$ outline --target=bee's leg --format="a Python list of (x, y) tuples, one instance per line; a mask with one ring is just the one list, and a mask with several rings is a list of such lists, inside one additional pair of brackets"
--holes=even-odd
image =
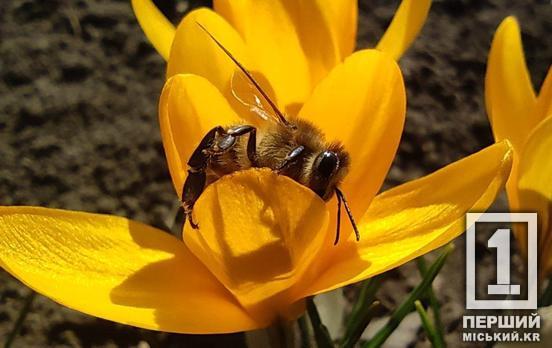
[(280, 171), (284, 169), (292, 163), (296, 161), (302, 153), (304, 149), (304, 145), (303, 147), (302, 145), (295, 148), (288, 153), (285, 158), (282, 162), (276, 169), (276, 171)]
[(247, 146), (247, 154), (248, 158), (251, 163), (252, 167), (257, 167), (258, 165), (257, 157), (256, 138), (256, 128), (252, 127), (252, 130), (250, 131)]
[(210, 155), (208, 151), (213, 145), (217, 134), (221, 135), (225, 133), (224, 129), (219, 126), (210, 130), (204, 137), (196, 149), (195, 149), (187, 163), (189, 167), (188, 171), (188, 175), (184, 184), (181, 198), (183, 205), (186, 218), (188, 219), (192, 228), (197, 229), (199, 226), (192, 220), (192, 212), (194, 204), (204, 190), (206, 179), (206, 169), (209, 161)]
[(217, 126), (209, 131), (203, 138), (200, 143), (194, 151), (189, 159), (187, 163), (190, 169), (193, 169), (197, 171), (202, 168), (204, 169), (207, 167), (208, 161), (210, 157), (210, 148), (214, 145), (217, 134), (221, 135), (225, 134), (225, 130), (221, 126)]
[[(222, 154), (229, 150), (235, 145), (237, 137), (250, 133), (247, 149), (249, 159), (256, 158), (256, 128), (248, 125), (240, 125), (226, 130), (222, 127), (218, 126), (210, 130), (204, 137), (189, 159), (188, 164), (188, 175), (184, 184), (182, 194), (182, 200), (186, 217), (189, 221), (191, 226), (196, 230), (199, 226), (193, 220), (192, 216), (193, 206), (205, 188), (206, 178), (206, 170), (211, 156)], [(217, 134), (220, 138), (217, 141)]]
[(211, 154), (221, 154), (227, 151), (232, 148), (235, 144), (238, 137), (243, 136), (249, 133), (249, 137), (247, 145), (247, 154), (248, 158), (254, 167), (257, 166), (256, 139), (256, 128), (252, 126), (248, 125), (240, 125), (228, 129), (222, 137), (221, 140), (216, 143), (210, 151)]
[(198, 229), (198, 224), (193, 221), (192, 215), (193, 207), (196, 201), (204, 190), (206, 180), (206, 176), (205, 169), (195, 172), (190, 169), (184, 185), (182, 195), (182, 199), (184, 210), (185, 215), (193, 229)]

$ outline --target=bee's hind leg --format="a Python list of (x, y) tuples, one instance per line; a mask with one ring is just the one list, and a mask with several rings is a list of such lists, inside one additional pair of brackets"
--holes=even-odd
[(210, 158), (209, 149), (213, 146), (217, 134), (226, 134), (223, 128), (219, 126), (210, 130), (204, 137), (196, 149), (195, 149), (187, 163), (188, 167), (188, 175), (184, 184), (181, 197), (185, 215), (193, 229), (198, 229), (199, 228), (198, 224), (193, 221), (192, 214), (194, 204), (204, 190), (206, 181), (206, 169)]
[(206, 179), (206, 174), (204, 169), (197, 172), (195, 172), (190, 169), (184, 185), (182, 195), (182, 199), (184, 210), (185, 215), (189, 222), (192, 228), (197, 229), (199, 228), (199, 225), (193, 221), (192, 213), (194, 204), (204, 190)]
[(182, 194), (182, 200), (185, 214), (191, 226), (195, 229), (199, 228), (198, 224), (194, 222), (192, 216), (193, 206), (205, 188), (206, 178), (206, 170), (211, 156), (219, 155), (228, 151), (234, 146), (238, 137), (249, 134), (247, 146), (247, 155), (253, 166), (256, 166), (257, 161), (256, 146), (256, 128), (249, 125), (239, 125), (226, 130), (219, 126), (212, 129), (206, 134), (191, 156), (188, 162), (188, 175), (184, 184)]

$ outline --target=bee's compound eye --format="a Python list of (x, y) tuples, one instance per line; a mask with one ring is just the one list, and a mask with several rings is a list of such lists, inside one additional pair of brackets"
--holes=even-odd
[(315, 161), (315, 169), (319, 175), (326, 177), (330, 176), (338, 169), (339, 165), (339, 159), (336, 153), (331, 151), (324, 151), (318, 155)]

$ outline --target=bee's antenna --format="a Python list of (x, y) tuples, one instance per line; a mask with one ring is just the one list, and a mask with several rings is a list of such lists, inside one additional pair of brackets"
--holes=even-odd
[(239, 68), (246, 76), (269, 104), (274, 111), (277, 115), (279, 119), (284, 125), (289, 126), (290, 125), (285, 117), (272, 100), (271, 100), (252, 75), (228, 50), (200, 23), (196, 21), (196, 23), (202, 30), (206, 32), (209, 36), (224, 52)]
[(354, 230), (357, 242), (360, 240), (360, 234), (357, 226), (351, 211), (349, 207), (346, 199), (342, 191), (335, 187), (335, 191), (338, 199), (338, 211), (337, 224), (338, 228), (334, 245), (338, 243), (339, 237), (340, 214), (341, 207), (341, 203), (342, 201), (348, 216)]
[(341, 213), (341, 206), (342, 202), (341, 197), (340, 195), (336, 193), (337, 198), (338, 202), (337, 211), (336, 237), (335, 238), (334, 245), (337, 245), (339, 241), (340, 233)]

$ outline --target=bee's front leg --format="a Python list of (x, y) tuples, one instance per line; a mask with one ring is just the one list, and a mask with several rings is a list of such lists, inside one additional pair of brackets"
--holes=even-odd
[(300, 145), (292, 149), (286, 156), (284, 160), (280, 163), (276, 169), (277, 172), (280, 172), (298, 160), (302, 154), (304, 150), (304, 146)]

